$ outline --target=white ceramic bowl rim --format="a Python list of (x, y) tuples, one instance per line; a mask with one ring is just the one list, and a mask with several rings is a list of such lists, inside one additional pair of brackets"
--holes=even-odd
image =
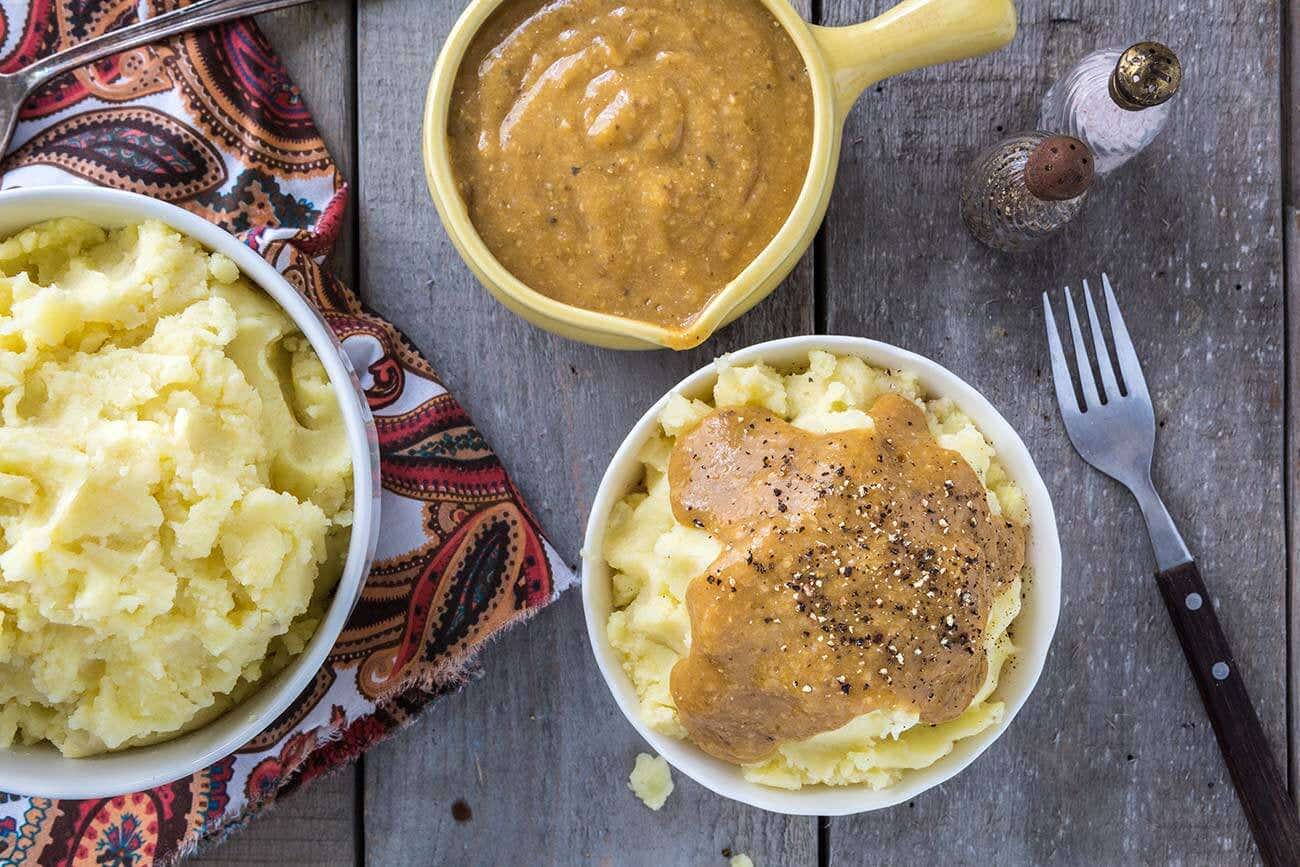
[(378, 479), (378, 444), (373, 418), (352, 366), (323, 318), (284, 277), (259, 254), (222, 229), (179, 207), (133, 193), (82, 185), (20, 189), (0, 192), (0, 239), (35, 223), (60, 216), (76, 216), (110, 228), (155, 218), (234, 260), (245, 276), (271, 296), (298, 325), (322, 361), (343, 411), (353, 467), (354, 519), (344, 570), (327, 613), (305, 650), (282, 671), (239, 704), (199, 728), (166, 742), (87, 758), (66, 759), (48, 744), (0, 750), (0, 791), (54, 798), (106, 797), (139, 791), (179, 779), (230, 755), (268, 727), (310, 683), (328, 655), (358, 599), (374, 553), (379, 525)]
[(1023, 441), (986, 398), (964, 381), (934, 361), (886, 343), (859, 337), (808, 335), (759, 343), (723, 357), (732, 365), (764, 361), (782, 369), (805, 361), (811, 349), (859, 357), (874, 365), (914, 372), (928, 396), (952, 398), (993, 444), (1000, 460), (1025, 493), (1031, 516), (1027, 565), (1032, 571), (1023, 610), (1016, 621), (1017, 653), (1004, 672), (995, 695), (1007, 705), (1002, 723), (956, 743), (952, 751), (930, 767), (906, 772), (898, 784), (877, 792), (864, 785), (838, 787), (810, 786), (797, 790), (783, 790), (745, 781), (738, 767), (709, 756), (690, 743), (652, 731), (641, 717), (637, 693), (606, 637), (606, 624), (610, 609), (609, 570), (601, 555), (605, 527), (611, 507), (642, 477), (637, 453), (652, 433), (671, 394), (705, 398), (717, 376), (717, 361), (686, 377), (642, 415), (615, 454), (597, 490), (586, 531), (582, 553), (582, 593), (587, 630), (597, 664), (620, 709), (645, 740), (676, 769), (719, 795), (770, 811), (795, 815), (845, 815), (885, 808), (909, 800), (952, 777), (971, 763), (1007, 729), (1039, 679), (1059, 616), (1061, 555), (1051, 498)]

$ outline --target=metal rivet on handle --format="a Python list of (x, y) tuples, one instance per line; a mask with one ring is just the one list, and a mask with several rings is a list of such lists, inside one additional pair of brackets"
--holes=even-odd
[(1187, 609), (1193, 611), (1199, 610), (1202, 606), (1203, 600), (1200, 594), (1195, 592), (1191, 592), (1185, 598), (1185, 604)]
[(1230, 670), (1228, 665), (1224, 661), (1220, 661), (1213, 664), (1211, 671), (1215, 679), (1220, 681), (1224, 680), (1229, 676)]

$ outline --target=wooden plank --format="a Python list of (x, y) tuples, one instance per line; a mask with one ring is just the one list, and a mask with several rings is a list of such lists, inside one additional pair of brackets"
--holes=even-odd
[[(1153, 558), (1129, 493), (1083, 464), (1065, 439), (1048, 380), (1039, 293), (1109, 269), (1143, 360), (1161, 426), (1155, 473), (1213, 592), (1279, 761), (1286, 758), (1286, 599), (1282, 488), (1283, 298), (1279, 185), (1278, 4), (1211, 0), (1191, 15), (1159, 5), (1106, 0), (1021, 3), (1022, 29), (1013, 46), (995, 57), (903, 76), (868, 94), (851, 118), (827, 231), (828, 329), (880, 338), (935, 357), (983, 391), (1023, 435), (1055, 497), (1066, 562), (1061, 626), (1039, 690), (1005, 736), (966, 773), (906, 806), (831, 823), (832, 864), (860, 864), (863, 852), (925, 853), (955, 864), (1253, 863), (1253, 844), (1152, 579)], [(1039, 252), (1017, 258), (995, 255), (968, 238), (959, 219), (956, 189), (961, 169), (1003, 130), (1029, 126), (1049, 80), (1087, 48), (1146, 35), (1166, 40), (1183, 54), (1189, 71), (1169, 128), (1148, 153), (1098, 186), (1083, 220)], [(825, 0), (831, 23), (859, 21), (886, 4)]]
[[(311, 4), (257, 18), (258, 22), (279, 53), (307, 103), (345, 179), (352, 177), (354, 162), (355, 14), (353, 0), (319, 0)], [(317, 865), (355, 865), (360, 833), (357, 787), (360, 783), (360, 770), (350, 767), (300, 790), (224, 842), (209, 848), (188, 863), (199, 865), (236, 864)], [(338, 273), (351, 282), (355, 275), (354, 208), (331, 263)]]
[(1289, 722), (1288, 728), (1289, 782), (1294, 797), (1300, 782), (1300, 734), (1294, 724), (1300, 712), (1300, 672), (1294, 663), (1300, 653), (1300, 629), (1296, 628), (1300, 595), (1300, 504), (1296, 494), (1300, 489), (1300, 360), (1300, 305), (1293, 296), (1300, 284), (1300, 203), (1296, 200), (1300, 187), (1300, 122), (1295, 115), (1300, 102), (1300, 19), (1294, 5), (1282, 6), (1282, 78), (1283, 206), (1287, 327), (1286, 462), (1287, 477), (1288, 607), (1291, 664), (1288, 670)]
[(357, 774), (354, 768), (346, 768), (293, 794), (222, 842), (206, 847), (194, 858), (186, 859), (185, 864), (212, 867), (220, 865), (274, 865), (282, 867), (350, 867), (358, 863), (356, 841), (358, 822), (356, 807)]
[[(723, 864), (722, 848), (751, 852), (758, 864), (811, 864), (816, 862), (816, 820), (779, 817), (726, 802), (677, 775), (677, 789), (662, 813), (651, 813), (624, 786), (635, 755), (646, 747), (619, 713), (589, 658), (577, 592), (572, 592), (526, 627), (513, 630), (484, 654), (484, 679), (441, 703), (406, 732), (367, 754), (365, 787), (366, 859), (374, 864), (499, 863)], [(419, 130), (424, 93), (434, 57), (463, 4), (428, 4), (421, 0), (388, 0), (359, 6), (360, 244), (362, 277), (378, 310), (394, 317), (428, 356), (505, 460), (559, 551), (574, 562), (590, 499), (607, 461), (632, 422), (673, 382), (723, 350), (811, 329), (811, 264), (807, 260), (785, 286), (742, 321), (692, 353), (620, 353), (567, 342), (524, 323), (488, 297), (456, 256), (429, 201), (420, 167)], [(470, 821), (455, 822), (450, 807), (463, 798), (474, 815)]]

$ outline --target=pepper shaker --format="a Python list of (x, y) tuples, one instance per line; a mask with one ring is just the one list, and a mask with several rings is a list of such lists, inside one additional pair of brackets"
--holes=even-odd
[(1096, 173), (1104, 174), (1122, 165), (1151, 143), (1167, 123), (1170, 110), (1169, 101), (1181, 85), (1182, 69), (1178, 56), (1164, 44), (1147, 41), (1124, 48), (1106, 48), (1091, 52), (1077, 63), (1047, 91), (1040, 111), (1039, 129), (1076, 136), (1093, 150)]
[(1092, 153), (1081, 140), (1069, 136), (1035, 132), (1006, 138), (979, 156), (967, 171), (961, 190), (962, 218), (976, 239), (994, 248), (1009, 252), (1019, 252), (1032, 246), (1060, 228), (1080, 212), (1094, 175)]

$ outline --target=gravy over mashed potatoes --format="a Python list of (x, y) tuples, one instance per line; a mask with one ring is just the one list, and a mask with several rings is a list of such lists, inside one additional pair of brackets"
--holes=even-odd
[(1002, 666), (1014, 650), (1007, 628), (1018, 613), (1028, 516), (1022, 492), (1007, 477), (988, 441), (950, 400), (929, 398), (907, 372), (879, 370), (855, 358), (812, 352), (807, 366), (784, 375), (764, 365), (731, 366), (722, 361), (711, 404), (674, 396), (660, 418), (661, 433), (643, 448), (644, 488), (626, 496), (611, 513), (603, 555), (615, 572), (608, 636), (639, 693), (642, 712), (650, 726), (737, 764), (753, 782), (789, 788), (813, 784), (889, 786), (907, 769), (928, 766), (950, 751), (954, 742), (998, 723), (1004, 706), (992, 697)]
[(231, 260), (155, 221), (109, 231), (77, 219), (59, 219), (29, 228), (0, 243), (0, 746), (48, 741), (72, 758), (164, 739), (218, 715), (305, 647), (339, 576), (351, 518), (351, 463), (341, 411), (321, 363), (292, 321), (268, 296), (248, 283)]

